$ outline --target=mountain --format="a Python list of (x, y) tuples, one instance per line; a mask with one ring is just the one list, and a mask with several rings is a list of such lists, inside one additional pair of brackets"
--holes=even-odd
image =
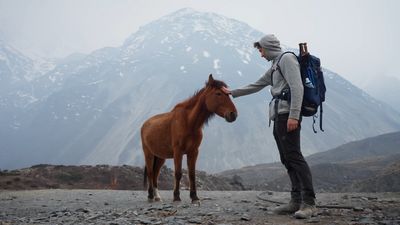
[(400, 84), (400, 80), (393, 76), (381, 75), (376, 77), (372, 78), (366, 80), (361, 87), (368, 93), (375, 98), (380, 100), (380, 101), (384, 102), (395, 109), (399, 112), (400, 112), (400, 98), (398, 98)]
[[(28, 84), (32, 101), (19, 107), (17, 111), (10, 111), (8, 105), (1, 109), (0, 116), (2, 120), (0, 147), (0, 168), (19, 168), (41, 163), (62, 164), (108, 164), (115, 165), (126, 164), (144, 166), (140, 138), (140, 127), (145, 120), (153, 115), (171, 110), (175, 104), (193, 95), (195, 91), (201, 89), (211, 72), (216, 79), (223, 80), (233, 88), (245, 85), (258, 79), (270, 65), (252, 48), (252, 43), (262, 37), (263, 33), (242, 22), (212, 13), (203, 13), (188, 9), (183, 9), (143, 26), (134, 33), (119, 47), (106, 47), (85, 55), (78, 55), (59, 61), (53, 69), (21, 80)], [(326, 84), (328, 89), (324, 106), (324, 132), (312, 133), (310, 117), (303, 120), (302, 150), (306, 155), (330, 149), (348, 142), (389, 132), (400, 130), (400, 114), (356, 87), (334, 72), (324, 69)], [(259, 93), (249, 96), (233, 99), (239, 112), (238, 120), (231, 124), (218, 117), (214, 118), (204, 130), (204, 136), (196, 169), (214, 172), (267, 162), (277, 161), (279, 157), (272, 134), (272, 128), (268, 128), (267, 107), (271, 98), (267, 88)], [(23, 97), (10, 99), (10, 104), (20, 101)], [(9, 78), (15, 75), (7, 72), (1, 75)], [(166, 164), (171, 165), (171, 159)], [(10, 92), (18, 89), (11, 88)]]
[[(400, 132), (395, 132), (345, 144), (331, 150), (314, 154), (305, 158), (309, 164), (313, 175), (313, 181), (315, 189), (319, 192), (400, 192), (400, 152), (398, 147), (400, 143)], [(226, 171), (216, 174), (220, 177), (231, 179), (239, 179), (245, 188), (252, 189), (290, 191), (290, 182), (285, 169), (280, 163), (271, 163), (269, 164), (262, 164), (255, 166), (251, 166), (239, 169)]]
[(308, 157), (311, 164), (329, 163), (336, 162), (347, 162), (364, 159), (389, 155), (400, 154), (399, 145), (400, 147), (400, 132), (394, 132), (358, 141), (350, 142), (328, 151), (314, 154)]

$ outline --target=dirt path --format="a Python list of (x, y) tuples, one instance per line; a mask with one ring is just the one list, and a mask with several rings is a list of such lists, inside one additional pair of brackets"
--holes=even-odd
[[(283, 216), (273, 215), (271, 210), (278, 205), (265, 200), (288, 201), (289, 194), (276, 192), (236, 191), (200, 191), (198, 196), (202, 199), (200, 205), (191, 205), (188, 191), (181, 191), (182, 203), (172, 203), (172, 191), (161, 191), (161, 196), (165, 199), (160, 203), (148, 203), (144, 191), (89, 190), (37, 190), (35, 191), (0, 191), (0, 225), (7, 224), (151, 224), (269, 224), (322, 224), (326, 225), (341, 224), (375, 224), (383, 225), (400, 224), (400, 193), (379, 193), (375, 194), (365, 193), (317, 194), (318, 205), (324, 205), (335, 206), (331, 208), (320, 208), (318, 216), (304, 220), (296, 220), (290, 215)], [(338, 206), (347, 206), (349, 209), (334, 209)]]

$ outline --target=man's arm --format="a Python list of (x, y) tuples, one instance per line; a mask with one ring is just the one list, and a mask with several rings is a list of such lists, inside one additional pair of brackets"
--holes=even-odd
[(259, 91), (265, 87), (269, 85), (271, 85), (271, 69), (268, 70), (268, 71), (255, 82), (241, 88), (235, 89), (230, 91), (230, 93), (234, 98), (237, 97), (238, 97), (251, 94)]

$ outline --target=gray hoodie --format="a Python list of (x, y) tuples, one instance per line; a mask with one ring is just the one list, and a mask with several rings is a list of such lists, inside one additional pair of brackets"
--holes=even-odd
[[(279, 40), (273, 35), (266, 35), (258, 42), (266, 51), (266, 58), (268, 61), (272, 61), (272, 66), (268, 71), (255, 82), (244, 87), (232, 90), (231, 91), (233, 98), (254, 93), (259, 91), (267, 86), (272, 85), (271, 90), (272, 97), (278, 95), (282, 92), (282, 90), (289, 87), (291, 95), (291, 101), (279, 100), (278, 105), (278, 114), (289, 113), (289, 118), (295, 119), (299, 120), (300, 116), (303, 94), (303, 87), (300, 72), (300, 67), (297, 58), (292, 54), (284, 54), (279, 63), (280, 71), (276, 70), (273, 75), (273, 80), (271, 84), (272, 71), (277, 68), (277, 62), (282, 53)], [(275, 115), (275, 101), (271, 101), (269, 108), (269, 118), (274, 121)], [(281, 70), (282, 74), (279, 74)]]

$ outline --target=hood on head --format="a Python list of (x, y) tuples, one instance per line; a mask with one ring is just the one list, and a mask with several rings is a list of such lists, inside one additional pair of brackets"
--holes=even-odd
[(280, 42), (276, 37), (276, 36), (272, 34), (268, 34), (261, 38), (259, 42), (258, 42), (260, 46), (266, 50), (266, 57), (268, 61), (270, 61), (276, 58), (281, 52)]

